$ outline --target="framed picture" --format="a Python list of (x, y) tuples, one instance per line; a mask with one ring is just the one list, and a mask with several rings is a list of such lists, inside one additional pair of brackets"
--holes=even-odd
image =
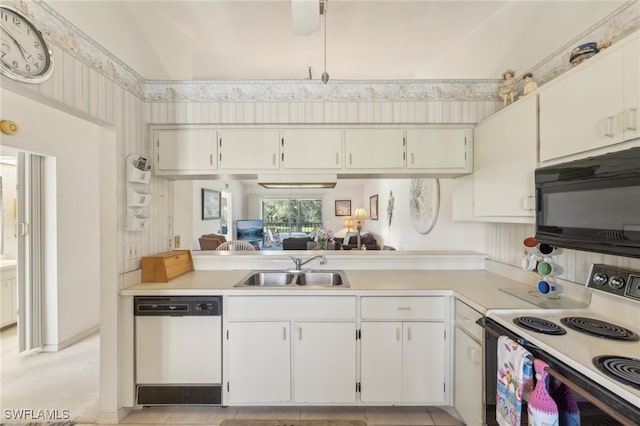
[(218, 191), (202, 188), (202, 220), (220, 219), (221, 215), (221, 195), (220, 191)]
[(370, 219), (373, 220), (378, 220), (378, 196), (377, 194), (370, 197)]
[(335, 203), (335, 216), (350, 216), (351, 214), (351, 201), (349, 200), (336, 200)]

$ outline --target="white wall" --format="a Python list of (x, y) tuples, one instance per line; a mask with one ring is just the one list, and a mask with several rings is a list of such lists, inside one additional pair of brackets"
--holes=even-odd
[(3, 116), (17, 122), (21, 129), (15, 136), (2, 136), (2, 144), (46, 156), (45, 166), (49, 193), (46, 216), (55, 220), (55, 225), (46, 229), (46, 242), (55, 246), (45, 256), (46, 270), (54, 273), (46, 275), (47, 297), (46, 303), (50, 308), (57, 305), (57, 309), (45, 308), (46, 320), (45, 345), (58, 345), (99, 324), (100, 300), (100, 196), (99, 153), (100, 127), (94, 124), (9, 91), (2, 89), (2, 106)]
[(231, 206), (232, 216), (230, 220), (230, 227), (238, 219), (244, 218), (245, 204), (245, 187), (241, 181), (233, 180), (182, 180), (173, 182), (173, 190), (174, 198), (173, 202), (174, 236), (180, 236), (182, 249), (200, 250), (198, 238), (203, 234), (214, 233), (220, 233), (220, 219), (202, 220), (201, 209), (201, 192), (202, 188), (220, 191), (228, 191), (231, 195)]
[[(454, 222), (452, 218), (452, 179), (439, 179), (440, 185), (440, 203), (437, 221), (433, 229), (428, 234), (420, 234), (412, 225), (409, 208), (411, 179), (367, 180), (364, 189), (365, 209), (370, 216), (369, 197), (378, 194), (378, 203), (379, 221), (366, 219), (363, 230), (371, 232), (380, 237), (379, 245), (388, 245), (400, 250), (471, 250), (481, 252), (485, 252), (485, 227), (483, 223), (473, 222)], [(394, 207), (390, 226), (387, 210), (391, 190), (394, 198)]]

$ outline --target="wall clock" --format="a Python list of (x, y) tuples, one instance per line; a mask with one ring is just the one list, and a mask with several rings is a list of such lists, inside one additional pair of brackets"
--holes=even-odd
[(440, 198), (440, 193), (439, 180), (437, 179), (412, 179), (410, 190), (410, 215), (413, 226), (420, 234), (427, 234), (432, 230), (436, 223), (438, 217)]
[(0, 71), (5, 75), (18, 81), (29, 83), (41, 83), (50, 77), (53, 69), (53, 63), (50, 51), (41, 33), (27, 17), (16, 9), (6, 6), (0, 6), (1, 48)]

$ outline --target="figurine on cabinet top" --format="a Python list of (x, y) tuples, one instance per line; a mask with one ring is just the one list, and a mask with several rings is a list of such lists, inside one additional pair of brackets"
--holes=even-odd
[(526, 73), (523, 77), (524, 86), (523, 87), (523, 96), (524, 96), (536, 90), (538, 87), (537, 83), (533, 80), (533, 76), (532, 73)]
[(503, 105), (505, 106), (509, 103), (513, 103), (515, 98), (516, 90), (516, 86), (515, 71), (511, 70), (507, 70), (502, 74), (503, 81), (500, 85), (499, 90), (499, 95), (503, 101)]

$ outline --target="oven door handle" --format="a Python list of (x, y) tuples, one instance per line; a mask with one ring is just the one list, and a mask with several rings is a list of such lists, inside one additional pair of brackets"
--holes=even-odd
[(581, 386), (552, 368), (548, 366), (544, 368), (548, 374), (567, 386), (585, 399), (619, 422), (624, 425), (630, 425), (629, 419), (621, 415), (614, 409), (583, 389)]

